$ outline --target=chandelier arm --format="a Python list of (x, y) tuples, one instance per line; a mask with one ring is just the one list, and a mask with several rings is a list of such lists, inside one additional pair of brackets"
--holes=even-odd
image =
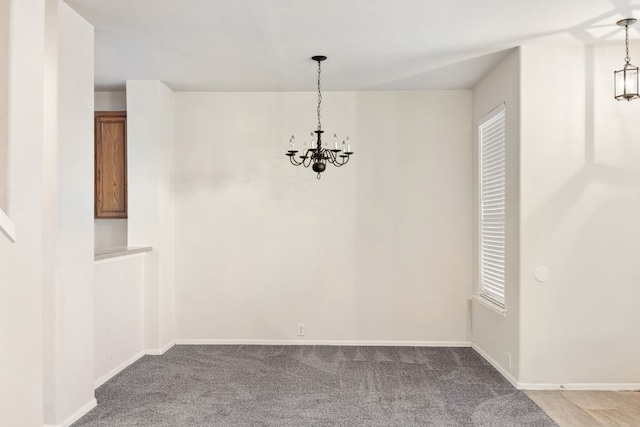
[(335, 166), (338, 168), (343, 166), (347, 163), (348, 157), (341, 157), (341, 160), (336, 160)]
[(339, 167), (345, 164), (344, 158), (340, 157), (342, 152), (343, 151), (333, 152), (335, 160), (333, 164), (337, 167)]
[(328, 164), (334, 164), (334, 160), (331, 152), (327, 150), (327, 152), (325, 154), (325, 158)]
[(332, 151), (333, 150), (328, 150), (329, 160), (329, 162), (333, 165), (337, 165), (337, 161), (336, 152)]
[(295, 160), (294, 156), (287, 156), (290, 158), (290, 162), (295, 166), (298, 166), (302, 164), (302, 162), (299, 162)]

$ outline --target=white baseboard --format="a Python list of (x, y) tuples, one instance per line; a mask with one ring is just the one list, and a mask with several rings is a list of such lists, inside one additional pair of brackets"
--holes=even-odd
[(174, 346), (176, 345), (176, 341), (172, 341), (169, 343), (164, 347), (160, 349), (149, 349), (144, 352), (148, 355), (161, 355), (163, 354)]
[(477, 345), (473, 342), (472, 347), (507, 379), (516, 388), (522, 390), (564, 390), (587, 391), (640, 391), (640, 383), (562, 383), (526, 383), (517, 381), (514, 376), (505, 369)]
[(91, 410), (97, 406), (97, 402), (95, 398), (93, 398), (86, 404), (61, 424), (44, 424), (44, 427), (69, 427), (75, 422), (85, 415)]
[(640, 383), (567, 383), (563, 384), (545, 383), (522, 383), (518, 383), (518, 388), (524, 390), (562, 390), (585, 391), (640, 391)]
[(99, 378), (94, 382), (94, 386), (96, 389), (102, 385), (110, 379), (135, 362), (146, 354), (142, 351), (132, 357), (119, 365), (110, 371), (106, 374)]
[(106, 374), (101, 377), (94, 382), (94, 387), (97, 388), (99, 387), (129, 366), (145, 355), (161, 355), (163, 354), (175, 345), (175, 342), (171, 342), (162, 349), (154, 350), (148, 350), (142, 351), (133, 356), (110, 371)]
[(470, 346), (477, 352), (486, 360), (515, 387), (520, 389), (519, 384), (514, 376), (503, 367), (494, 359), (486, 352), (480, 348), (477, 344), (474, 343)]
[(362, 341), (356, 340), (275, 340), (253, 339), (181, 339), (176, 341), (176, 345), (314, 345), (337, 346), (399, 346), (422, 347), (470, 347), (471, 343), (467, 341), (388, 341), (366, 340)]

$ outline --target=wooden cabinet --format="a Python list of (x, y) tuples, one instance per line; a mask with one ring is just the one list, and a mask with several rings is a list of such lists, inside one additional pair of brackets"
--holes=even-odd
[(127, 173), (126, 112), (95, 112), (95, 194), (94, 198), (95, 204), (94, 214), (95, 218), (127, 218)]

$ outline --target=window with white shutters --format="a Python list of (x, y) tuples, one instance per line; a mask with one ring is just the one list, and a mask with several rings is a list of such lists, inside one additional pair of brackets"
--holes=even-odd
[(505, 145), (505, 107), (503, 103), (480, 121), (478, 131), (479, 140), (480, 202), (480, 295), (501, 307), (505, 308), (505, 212), (506, 208), (505, 199), (506, 173)]

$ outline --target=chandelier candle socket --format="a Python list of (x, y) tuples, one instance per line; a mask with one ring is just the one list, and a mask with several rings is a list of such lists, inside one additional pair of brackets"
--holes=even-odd
[(624, 67), (620, 70), (614, 72), (614, 97), (618, 100), (625, 100), (630, 101), (639, 97), (639, 82), (638, 67), (633, 66), (630, 62), (629, 51), (629, 37), (628, 33), (629, 25), (633, 25), (637, 20), (633, 18), (629, 18), (618, 21), (616, 25), (625, 27), (625, 40), (626, 54)]
[(321, 179), (321, 174), (326, 168), (327, 163), (340, 167), (346, 164), (353, 153), (351, 149), (349, 137), (342, 141), (341, 148), (338, 148), (338, 138), (336, 134), (333, 135), (333, 149), (327, 148), (327, 144), (322, 142), (321, 137), (324, 132), (321, 125), (321, 104), (322, 100), (321, 87), (321, 62), (327, 59), (325, 56), (313, 56), (311, 59), (318, 62), (318, 93), (317, 116), (318, 121), (317, 130), (311, 132), (310, 149), (305, 142), (302, 153), (297, 160), (295, 156), (298, 152), (295, 148), (295, 137), (292, 135), (289, 141), (289, 149), (286, 154), (290, 159), (290, 162), (296, 166), (302, 165), (306, 167), (312, 166), (313, 171), (317, 173), (317, 179)]

